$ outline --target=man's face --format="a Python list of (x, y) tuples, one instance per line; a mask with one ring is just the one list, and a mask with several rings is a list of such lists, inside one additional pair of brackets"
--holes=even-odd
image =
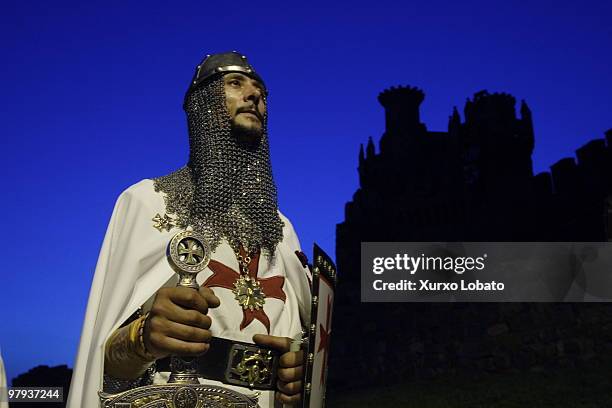
[(263, 120), (266, 110), (264, 95), (265, 91), (263, 85), (258, 81), (240, 73), (230, 73), (224, 76), (224, 85), (226, 102), (226, 106), (229, 113), (232, 125), (232, 131), (239, 141), (250, 143), (257, 143), (261, 138), (263, 126)]

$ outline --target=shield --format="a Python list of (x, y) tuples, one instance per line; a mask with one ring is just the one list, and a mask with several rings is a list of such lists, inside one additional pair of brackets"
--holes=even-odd
[(306, 352), (306, 361), (304, 373), (302, 403), (302, 408), (316, 408), (325, 406), (325, 395), (327, 376), (327, 364), (330, 348), (331, 329), (333, 306), (337, 277), (336, 268), (330, 257), (319, 247), (315, 243), (313, 254), (313, 269), (311, 323), (308, 329), (308, 338)]

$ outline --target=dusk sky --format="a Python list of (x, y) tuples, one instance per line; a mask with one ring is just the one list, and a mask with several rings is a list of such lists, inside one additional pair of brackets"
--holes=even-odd
[(269, 128), (273, 169), (278, 188), (280, 210), (292, 220), (306, 253), (311, 254), (313, 240), (333, 255), (335, 243), (335, 225), (344, 219), (344, 206), (359, 185), (356, 169), (359, 146), (371, 135), (377, 143), (384, 129), (384, 113), (376, 98), (379, 92), (393, 85), (416, 85), (427, 94), (420, 115), (429, 130), (445, 131), (454, 105), (463, 116), (464, 101), (478, 91), (505, 92), (526, 100), (533, 112), (535, 133), (534, 172), (540, 172), (594, 138), (600, 138), (612, 125), (612, 4), (609, 0), (559, 1), (465, 1), (379, 2), (304, 2), (296, 8), (289, 3), (169, 2), (4, 2), (1, 14), (3, 179), (6, 189), (3, 202), (2, 270), (0, 344), (9, 379), (39, 364), (73, 366), (89, 289), (102, 240), (115, 201), (121, 191), (140, 180), (169, 173), (185, 164), (188, 149), (186, 124), (181, 102), (196, 65), (208, 53), (237, 50), (247, 55), (269, 87)]

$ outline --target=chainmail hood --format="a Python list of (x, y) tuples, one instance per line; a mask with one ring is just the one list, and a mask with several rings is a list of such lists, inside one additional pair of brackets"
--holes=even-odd
[(267, 130), (267, 112), (264, 116), (261, 140), (255, 145), (245, 145), (237, 140), (231, 131), (231, 119), (226, 107), (223, 74), (213, 77), (187, 95), (184, 106), (187, 115), (190, 147), (189, 161), (186, 166), (171, 174), (154, 179), (155, 191), (165, 193), (166, 212), (175, 216), (178, 225), (183, 228), (190, 226), (205, 236), (213, 251), (225, 238), (234, 249), (241, 245), (248, 251), (261, 250), (272, 256), (278, 243), (282, 240), (283, 223), (278, 213), (277, 194), (271, 171)]

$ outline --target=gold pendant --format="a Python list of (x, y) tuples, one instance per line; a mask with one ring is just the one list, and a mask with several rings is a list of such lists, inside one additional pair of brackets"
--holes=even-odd
[(265, 300), (265, 295), (258, 281), (248, 276), (242, 275), (234, 284), (234, 289), (232, 290), (235, 295), (235, 298), (245, 311), (247, 309), (254, 310), (258, 310), (263, 307)]

